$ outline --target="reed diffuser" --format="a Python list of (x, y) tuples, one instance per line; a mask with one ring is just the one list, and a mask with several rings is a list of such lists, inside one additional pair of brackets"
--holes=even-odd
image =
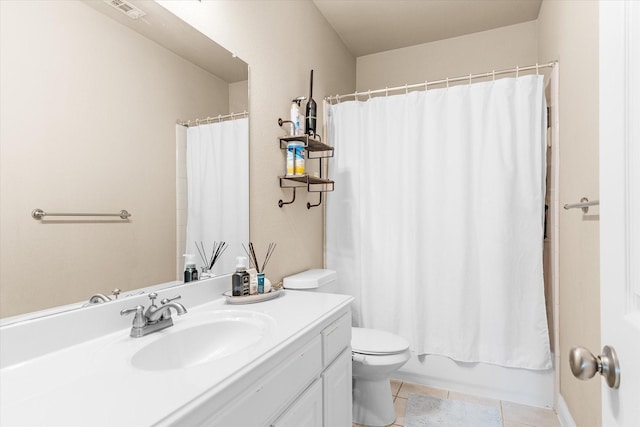
[(249, 250), (243, 245), (243, 247), (249, 259), (250, 266), (256, 270), (256, 281), (257, 293), (260, 294), (271, 292), (271, 286), (269, 281), (265, 277), (265, 269), (277, 245), (273, 242), (269, 243), (266, 255), (265, 254), (264, 262), (260, 266), (253, 243), (249, 242)]
[(207, 252), (202, 242), (201, 241), (199, 247), (197, 242), (194, 242), (203, 262), (202, 271), (201, 277), (213, 277), (213, 273), (211, 271), (216, 263), (221, 257), (228, 247), (227, 243), (223, 241), (219, 242), (214, 242), (211, 253), (211, 255), (207, 258)]
[(276, 247), (276, 243), (273, 242), (269, 243), (266, 255), (263, 262), (261, 266), (258, 261), (253, 243), (249, 241), (249, 250), (243, 245), (243, 247), (249, 259), (250, 265), (251, 267), (256, 269), (257, 273), (264, 273), (266, 267)]

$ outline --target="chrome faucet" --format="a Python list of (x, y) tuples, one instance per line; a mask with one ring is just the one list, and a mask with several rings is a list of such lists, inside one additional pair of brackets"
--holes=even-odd
[[(99, 293), (92, 295), (88, 303), (86, 303), (82, 306), (85, 307), (91, 305), (112, 301), (112, 297)], [(111, 295), (115, 297), (116, 301), (117, 300), (120, 293), (121, 293), (121, 289), (116, 288), (112, 291)]]
[(89, 299), (89, 304), (99, 304), (99, 303), (111, 301), (111, 298), (102, 294), (97, 293), (99, 294), (95, 294)]
[(121, 315), (135, 314), (131, 330), (130, 336), (136, 338), (141, 337), (160, 330), (173, 326), (173, 321), (171, 315), (172, 308), (180, 315), (187, 313), (186, 309), (182, 304), (173, 301), (182, 298), (179, 296), (169, 299), (163, 299), (159, 307), (155, 305), (156, 293), (150, 293), (149, 297), (151, 301), (151, 305), (144, 312), (144, 306), (140, 305), (130, 309), (125, 309), (120, 312)]

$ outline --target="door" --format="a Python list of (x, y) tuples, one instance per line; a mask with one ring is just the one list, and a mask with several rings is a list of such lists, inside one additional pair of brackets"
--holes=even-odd
[(640, 426), (640, 3), (636, 0), (612, 1), (600, 1), (600, 140), (600, 235), (601, 289), (601, 329), (602, 345), (609, 345), (616, 350), (620, 366), (620, 382), (618, 390), (610, 388), (602, 380), (602, 427)]

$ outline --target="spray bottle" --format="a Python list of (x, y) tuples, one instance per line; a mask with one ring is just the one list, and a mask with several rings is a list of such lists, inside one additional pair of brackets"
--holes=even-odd
[(304, 128), (302, 127), (304, 123), (304, 116), (300, 112), (301, 101), (305, 101), (306, 97), (302, 96), (293, 99), (290, 109), (290, 120), (292, 124), (291, 136), (300, 135), (304, 134)]
[(317, 104), (312, 98), (313, 84), (313, 70), (311, 70), (310, 75), (310, 92), (308, 101), (306, 107), (305, 126), (306, 134), (313, 136), (317, 135), (316, 134)]
[(184, 254), (185, 260), (184, 283), (188, 283), (189, 282), (198, 280), (198, 272), (196, 268), (196, 264), (194, 260), (195, 256), (192, 254)]

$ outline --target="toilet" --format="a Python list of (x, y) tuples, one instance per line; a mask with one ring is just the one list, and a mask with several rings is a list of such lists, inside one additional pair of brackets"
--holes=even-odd
[[(395, 413), (389, 381), (392, 374), (405, 364), (410, 358), (409, 342), (397, 335), (384, 331), (366, 328), (352, 327), (351, 345), (352, 349), (353, 401), (353, 423), (368, 426), (386, 426), (395, 422)], [(283, 283), (285, 289), (337, 293), (336, 271), (324, 269), (311, 269), (291, 276), (285, 277)]]

